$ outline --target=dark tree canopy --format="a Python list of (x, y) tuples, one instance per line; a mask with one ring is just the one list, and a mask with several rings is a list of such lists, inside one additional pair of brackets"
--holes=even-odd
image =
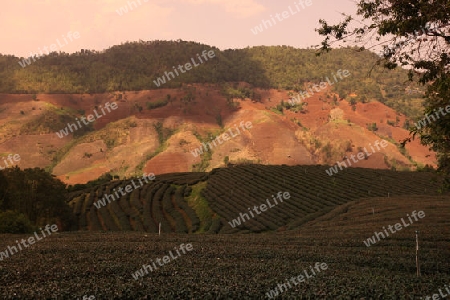
[(321, 53), (330, 51), (333, 44), (349, 42), (361, 49), (374, 49), (382, 47), (382, 52), (378, 63), (389, 69), (394, 69), (399, 66), (409, 69), (409, 79), (420, 83), (426, 86), (424, 117), (434, 114), (435, 118), (428, 122), (427, 126), (419, 126), (411, 127), (411, 137), (405, 140), (403, 144), (418, 136), (422, 143), (438, 153), (439, 171), (446, 175), (447, 189), (450, 185), (450, 115), (445, 109), (450, 103), (450, 24), (450, 2), (446, 0), (360, 0), (357, 4), (358, 8), (356, 17), (346, 15), (343, 21), (336, 25), (330, 25), (324, 20), (320, 20), (321, 28), (317, 29), (319, 34), (325, 36), (321, 48)]
[(70, 229), (73, 221), (71, 212), (66, 200), (67, 193), (65, 184), (43, 169), (37, 168), (31, 168), (22, 170), (17, 167), (12, 168), (8, 168), (0, 172), (0, 213), (9, 211), (17, 213), (17, 216), (23, 215), (35, 226), (42, 226), (48, 224), (55, 224), (62, 225), (62, 230)]

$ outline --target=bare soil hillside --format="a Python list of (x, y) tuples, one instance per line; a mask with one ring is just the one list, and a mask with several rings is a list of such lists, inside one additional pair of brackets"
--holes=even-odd
[[(378, 168), (415, 169), (415, 164), (435, 166), (435, 155), (417, 141), (408, 144), (405, 151), (400, 151), (398, 143), (410, 134), (402, 127), (406, 118), (380, 102), (358, 103), (355, 111), (344, 99), (333, 104), (329, 96), (334, 94), (326, 90), (307, 99), (306, 112), (296, 113), (285, 109), (282, 114), (274, 108), (289, 99), (288, 91), (254, 89), (261, 95), (262, 101), (256, 102), (249, 99), (233, 99), (237, 107), (233, 109), (221, 93), (218, 85), (184, 85), (177, 89), (165, 89), (131, 92), (120, 92), (100, 94), (39, 94), (34, 101), (31, 95), (0, 94), (0, 154), (16, 153), (21, 154), (20, 167), (45, 167), (62, 180), (70, 184), (87, 182), (106, 172), (122, 177), (128, 177), (145, 172), (160, 174), (172, 172), (206, 171), (231, 163), (251, 163), (296, 165), (301, 164), (334, 164), (347, 156), (354, 155), (377, 140), (386, 139), (388, 146), (364, 160), (358, 161), (356, 167)], [(104, 114), (94, 122), (91, 131), (75, 137), (70, 133), (67, 137), (59, 138), (56, 134), (70, 122), (75, 123), (75, 116), (88, 115), (101, 111), (107, 102), (116, 102), (118, 108)], [(239, 125), (251, 121), (252, 127), (229, 139), (198, 156), (192, 154), (194, 149)], [(147, 108), (148, 103), (162, 102), (168, 99), (167, 105), (152, 109)], [(370, 131), (367, 124), (376, 123), (378, 131)], [(189, 92), (195, 97), (192, 101), (185, 100)]]

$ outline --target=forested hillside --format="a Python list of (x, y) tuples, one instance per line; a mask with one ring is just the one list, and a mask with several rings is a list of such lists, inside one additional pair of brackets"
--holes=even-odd
[[(163, 84), (160, 88), (172, 88), (179, 87), (184, 83), (207, 83), (246, 82), (255, 87), (284, 89), (297, 91), (306, 89), (305, 83), (317, 83), (333, 76), (340, 69), (348, 69), (351, 75), (333, 86), (341, 98), (349, 100), (353, 103), (377, 100), (411, 117), (417, 116), (421, 110), (421, 93), (417, 86), (407, 80), (407, 71), (400, 69), (388, 71), (376, 66), (377, 55), (369, 51), (359, 52), (351, 48), (336, 50), (326, 55), (316, 56), (316, 49), (298, 49), (286, 46), (264, 46), (241, 49), (222, 50), (198, 42), (172, 41), (131, 42), (111, 47), (101, 52), (82, 49), (78, 53), (71, 54), (54, 52), (35, 60), (31, 59), (29, 66), (22, 58), (0, 55), (0, 93), (99, 93), (117, 91), (149, 90), (158, 88), (154, 81), (163, 76), (165, 72), (173, 71), (173, 66), (183, 65), (205, 50), (214, 50), (214, 57)], [(25, 63), (25, 67), (21, 67), (20, 62)]]

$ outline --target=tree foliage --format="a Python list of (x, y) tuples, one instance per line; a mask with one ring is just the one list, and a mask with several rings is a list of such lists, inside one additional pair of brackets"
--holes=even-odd
[(6, 214), (10, 219), (16, 216), (19, 223), (27, 225), (24, 220), (29, 220), (33, 226), (42, 226), (50, 223), (55, 224), (62, 224), (64, 229), (71, 229), (72, 215), (66, 201), (66, 187), (64, 183), (57, 179), (52, 175), (39, 168), (32, 168), (22, 170), (17, 167), (12, 168), (8, 168), (0, 172), (0, 184), (2, 192), (0, 194), (0, 212), (5, 212), (10, 211), (15, 212)]
[(383, 50), (377, 63), (389, 69), (394, 69), (399, 66), (408, 69), (408, 79), (426, 86), (424, 114), (434, 114), (440, 117), (426, 126), (410, 128), (412, 136), (405, 140), (403, 144), (409, 142), (416, 137), (420, 137), (421, 143), (438, 152), (439, 171), (447, 177), (447, 187), (450, 187), (450, 114), (441, 113), (450, 103), (450, 71), (450, 2), (446, 0), (360, 0), (357, 4), (358, 8), (357, 15), (363, 20), (356, 20), (358, 25), (354, 26), (355, 17), (344, 15), (345, 19), (337, 25), (330, 25), (324, 20), (320, 20), (321, 28), (317, 29), (319, 34), (325, 36), (321, 48), (321, 53), (330, 51), (333, 44), (338, 44), (344, 42), (351, 42), (357, 49), (364, 50), (370, 44), (369, 48), (374, 49), (381, 46)]

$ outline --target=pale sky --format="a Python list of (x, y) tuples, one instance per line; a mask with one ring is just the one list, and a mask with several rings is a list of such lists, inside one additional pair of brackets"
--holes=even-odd
[[(322, 18), (333, 24), (344, 18), (339, 14), (343, 12), (354, 15), (356, 11), (356, 5), (353, 0), (309, 0), (309, 7), (307, 0), (10, 0), (0, 0), (2, 5), (0, 11), (0, 53), (26, 57), (54, 44), (56, 51), (72, 53), (81, 49), (102, 50), (126, 41), (175, 40), (195, 41), (224, 49), (263, 45), (287, 45), (302, 49), (319, 43), (323, 39), (313, 30), (319, 27), (318, 20)], [(275, 21), (261, 32), (255, 34), (250, 30), (261, 24), (263, 20), (270, 21), (272, 16)], [(120, 14), (116, 12), (122, 7), (127, 7), (128, 12)], [(78, 38), (69, 39), (68, 34), (79, 33)]]

